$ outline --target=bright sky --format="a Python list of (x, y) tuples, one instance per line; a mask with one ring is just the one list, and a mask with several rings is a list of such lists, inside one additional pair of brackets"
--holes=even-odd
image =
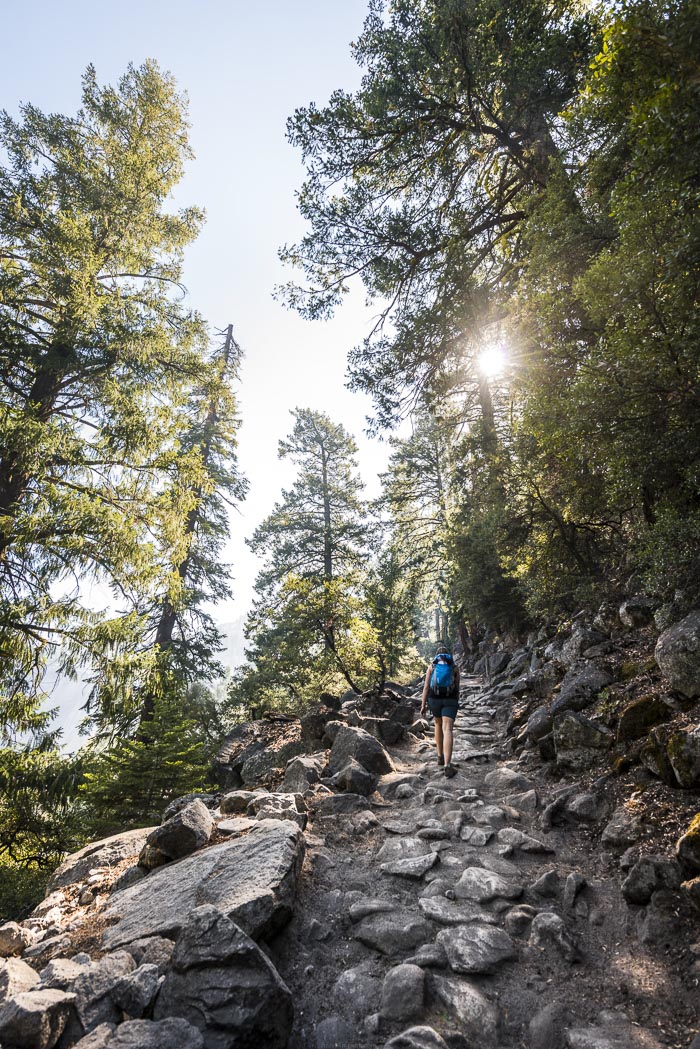
[(219, 621), (229, 622), (246, 612), (257, 567), (243, 540), (269, 511), (289, 477), (276, 457), (277, 441), (291, 430), (290, 410), (298, 405), (322, 409), (353, 432), (360, 445), (360, 466), (372, 494), (377, 492), (376, 473), (386, 465), (387, 447), (361, 435), (369, 401), (344, 389), (345, 355), (368, 330), (370, 318), (359, 291), (330, 323), (306, 323), (271, 298), (273, 285), (290, 278), (277, 259), (277, 247), (298, 238), (304, 228), (295, 208), (294, 192), (304, 177), (299, 156), (285, 140), (285, 122), (296, 106), (326, 101), (334, 88), (356, 88), (361, 74), (351, 58), (349, 44), (359, 35), (366, 12), (367, 0), (211, 0), (194, 4), (180, 0), (122, 0), (117, 5), (95, 4), (94, 0), (40, 0), (31, 4), (12, 4), (3, 11), (3, 61), (0, 67), (0, 105), (14, 114), (22, 100), (49, 111), (73, 113), (80, 103), (80, 75), (93, 62), (100, 82), (115, 82), (130, 61), (137, 65), (150, 56), (171, 72), (190, 99), (191, 139), (196, 157), (177, 193), (177, 203), (202, 205), (208, 213), (206, 228), (186, 256), (185, 279), (191, 302), (217, 328), (230, 323), (246, 354), (241, 391), (240, 465), (251, 481), (250, 496), (232, 522), (232, 540), (225, 557), (233, 566), (235, 601), (217, 611)]

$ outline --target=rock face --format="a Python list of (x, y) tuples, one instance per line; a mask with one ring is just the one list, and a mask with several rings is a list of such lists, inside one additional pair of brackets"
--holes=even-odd
[(211, 904), (236, 921), (246, 933), (255, 938), (269, 934), (282, 927), (290, 919), (303, 856), (303, 837), (300, 828), (289, 821), (263, 820), (246, 835), (203, 850), (171, 866), (153, 871), (146, 879), (116, 894), (105, 911), (107, 919), (121, 919), (105, 931), (104, 941), (109, 950), (146, 936), (167, 936), (179, 932), (196, 906)]
[(47, 895), (62, 887), (87, 878), (92, 868), (115, 866), (129, 857), (137, 857), (153, 828), (147, 828), (124, 832), (90, 844), (67, 857), (56, 870), (48, 881)]
[(655, 650), (655, 658), (662, 672), (672, 687), (690, 698), (700, 695), (700, 611), (694, 611), (681, 621), (662, 633), (657, 642)]
[(332, 775), (341, 771), (352, 758), (369, 772), (380, 775), (394, 771), (393, 765), (386, 751), (380, 742), (368, 732), (360, 728), (343, 725), (335, 737), (329, 756), (329, 769)]
[(230, 1049), (246, 1045), (285, 1049), (293, 1020), (292, 996), (272, 964), (256, 944), (232, 921), (213, 906), (195, 908), (178, 938), (172, 960), (172, 966), (159, 993), (153, 1018), (182, 1017), (202, 1032), (207, 1049)]
[(186, 856), (200, 848), (207, 843), (214, 826), (214, 822), (210, 813), (201, 800), (195, 799), (186, 805), (149, 834), (139, 857), (139, 864), (148, 869)]

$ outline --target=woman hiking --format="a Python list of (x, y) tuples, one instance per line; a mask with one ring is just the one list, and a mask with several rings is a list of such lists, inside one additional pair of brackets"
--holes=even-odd
[(425, 715), (426, 703), (435, 719), (435, 741), (438, 755), (437, 760), (438, 766), (444, 766), (444, 775), (450, 779), (458, 771), (452, 763), (453, 739), (453, 725), (457, 715), (459, 695), (459, 671), (454, 662), (447, 643), (441, 642), (437, 645), (435, 655), (426, 673), (421, 702), (421, 716)]

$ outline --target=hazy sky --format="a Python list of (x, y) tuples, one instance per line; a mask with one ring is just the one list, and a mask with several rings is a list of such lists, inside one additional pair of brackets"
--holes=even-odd
[(220, 608), (216, 617), (226, 623), (246, 611), (257, 564), (242, 542), (272, 506), (288, 476), (276, 457), (277, 441), (291, 429), (289, 410), (299, 405), (323, 409), (353, 432), (361, 445), (361, 470), (375, 493), (377, 471), (386, 465), (386, 445), (364, 439), (361, 432), (370, 403), (344, 389), (345, 355), (368, 330), (370, 315), (359, 291), (330, 323), (306, 323), (271, 298), (273, 285), (290, 277), (276, 259), (279, 245), (296, 239), (304, 229), (295, 207), (294, 193), (304, 177), (298, 153), (285, 141), (285, 121), (297, 105), (326, 101), (334, 87), (355, 88), (361, 74), (351, 58), (349, 43), (359, 35), (366, 12), (366, 0), (212, 0), (196, 4), (175, 0), (124, 0), (114, 5), (98, 5), (92, 0), (39, 0), (33, 4), (9, 4), (3, 12), (3, 61), (0, 67), (0, 105), (14, 114), (20, 101), (30, 101), (44, 110), (73, 113), (80, 103), (80, 75), (90, 62), (96, 66), (99, 82), (114, 82), (130, 61), (137, 65), (150, 56), (171, 72), (190, 99), (191, 140), (196, 156), (177, 192), (177, 203), (204, 206), (208, 222), (196, 243), (187, 252), (184, 277), (190, 301), (217, 328), (231, 324), (247, 356), (242, 373), (240, 463), (251, 482), (250, 495), (232, 522), (232, 540), (225, 557), (233, 564), (236, 597), (232, 605)]

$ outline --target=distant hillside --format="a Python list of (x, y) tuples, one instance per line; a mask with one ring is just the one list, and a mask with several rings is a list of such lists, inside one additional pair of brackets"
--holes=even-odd
[[(48, 676), (47, 689), (50, 697), (46, 705), (57, 710), (57, 725), (63, 730), (62, 745), (64, 750), (73, 751), (79, 748), (86, 740), (79, 735), (78, 728), (84, 716), (83, 707), (87, 698), (89, 687), (84, 675), (79, 675), (77, 680), (58, 678), (50, 672)], [(232, 622), (220, 624), (220, 628), (224, 636), (224, 646), (219, 659), (227, 671), (233, 670), (244, 661), (244, 643), (243, 630), (245, 617), (241, 616)]]

